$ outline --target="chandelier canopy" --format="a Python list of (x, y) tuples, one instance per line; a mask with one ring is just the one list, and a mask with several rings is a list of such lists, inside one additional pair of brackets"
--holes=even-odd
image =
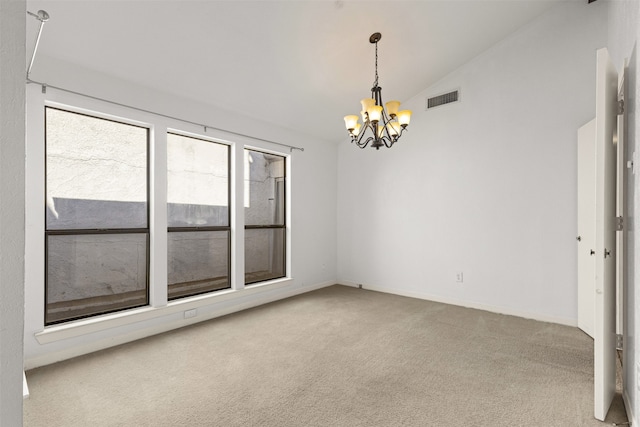
[[(409, 124), (412, 111), (408, 110), (399, 111), (400, 101), (390, 101), (385, 104), (387, 109), (383, 108), (381, 89), (378, 85), (378, 61), (377, 44), (381, 37), (381, 33), (373, 33), (369, 39), (370, 43), (375, 44), (375, 78), (371, 92), (371, 97), (361, 100), (362, 109), (361, 114), (363, 123), (358, 123), (358, 115), (348, 115), (344, 117), (346, 127), (351, 138), (351, 142), (355, 142), (359, 148), (366, 148), (370, 143), (373, 148), (379, 149), (383, 146), (390, 148), (398, 140)], [(367, 137), (367, 130), (371, 130), (371, 135)]]

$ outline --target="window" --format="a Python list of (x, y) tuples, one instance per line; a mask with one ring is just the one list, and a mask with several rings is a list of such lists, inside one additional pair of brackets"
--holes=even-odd
[(149, 133), (147, 128), (49, 107), (45, 107), (46, 191), (45, 250), (46, 257), (45, 286), (45, 321), (47, 325), (148, 304), (149, 237), (148, 218), (148, 175), (147, 166)]
[(285, 157), (261, 152), (245, 148), (244, 157), (245, 177), (245, 283), (250, 284), (286, 276), (286, 259), (285, 186)]
[[(142, 114), (106, 106), (101, 113), (89, 112), (93, 104), (80, 103), (78, 107), (66, 106), (67, 98), (47, 100), (39, 115), (32, 110), (33, 123), (42, 120), (44, 145), (27, 152), (28, 168), (38, 169), (39, 183), (26, 195), (30, 205), (39, 205), (41, 209), (29, 209), (25, 229), (34, 246), (26, 251), (28, 281), (42, 287), (29, 302), (29, 310), (43, 313), (45, 327), (97, 316), (107, 323), (120, 320), (121, 316), (104, 316), (111, 313), (143, 307), (160, 314), (164, 311), (172, 312), (185, 302), (197, 306), (214, 303), (216, 292), (286, 277), (288, 269), (287, 180), (288, 157), (282, 154), (252, 149), (203, 134), (195, 127), (168, 131), (166, 120), (158, 121), (153, 114)], [(244, 199), (235, 199), (233, 180), (234, 159), (239, 160), (237, 173), (244, 175)], [(244, 239), (234, 242), (232, 226), (234, 211), (244, 228)], [(232, 275), (234, 251), (244, 252), (243, 269)], [(132, 310), (131, 316), (148, 315), (146, 310)], [(237, 277), (237, 286), (233, 286), (232, 276)], [(182, 125), (176, 119), (173, 130)], [(286, 281), (266, 285), (282, 286)], [(85, 327), (84, 321), (73, 326)]]
[(230, 155), (228, 146), (210, 141), (174, 134), (168, 134), (167, 139), (168, 188), (167, 192), (168, 212), (168, 294), (169, 300), (227, 288), (230, 288), (230, 223), (229, 200), (230, 189), (229, 172)]

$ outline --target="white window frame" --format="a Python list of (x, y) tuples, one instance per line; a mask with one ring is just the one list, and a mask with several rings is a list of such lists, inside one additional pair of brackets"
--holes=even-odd
[[(258, 144), (251, 138), (227, 133), (136, 109), (50, 88), (44, 93), (39, 85), (31, 84), (27, 86), (27, 122), (25, 226), (25, 335), (34, 335), (39, 344), (47, 344), (140, 322), (163, 319), (161, 323), (155, 322), (158, 332), (217, 317), (262, 303), (246, 300), (248, 296), (288, 286), (294, 283), (292, 276), (291, 211), (292, 189), (291, 154)], [(44, 327), (44, 281), (45, 263), (44, 250), (45, 210), (43, 204), (45, 200), (45, 136), (44, 111), (45, 105), (97, 117), (149, 128), (149, 236), (150, 240), (149, 261), (149, 305)], [(167, 167), (166, 136), (168, 132), (199, 138), (229, 145), (231, 153), (230, 192), (231, 217), (231, 288), (167, 302)], [(244, 288), (244, 172), (243, 157), (245, 148), (286, 157), (286, 277), (254, 284)], [(198, 309), (198, 318), (184, 319), (183, 311)], [(235, 306), (220, 304), (226, 301), (236, 301)]]
[[(285, 178), (284, 182), (285, 186), (285, 217), (284, 221), (285, 239), (285, 278), (291, 277), (290, 262), (291, 264), (290, 249), (291, 242), (290, 235), (290, 223), (291, 219), (290, 214), (291, 209), (290, 198), (291, 200), (290, 193), (291, 189), (290, 184), (290, 167), (291, 155), (272, 150), (267, 150), (253, 146), (245, 145), (242, 154), (244, 160), (244, 150), (250, 150), (283, 157), (285, 161)], [(279, 278), (275, 279), (250, 283), (250, 287), (259, 286), (264, 283), (269, 283), (273, 281), (281, 280), (283, 278)], [(243, 181), (245, 178), (245, 172), (243, 167)], [(245, 196), (243, 192), (242, 202), (245, 200)]]

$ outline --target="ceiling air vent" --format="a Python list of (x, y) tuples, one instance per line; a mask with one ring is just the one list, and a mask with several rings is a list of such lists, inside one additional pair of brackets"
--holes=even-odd
[(459, 96), (459, 90), (455, 90), (450, 92), (429, 98), (427, 100), (427, 109), (435, 108), (436, 107), (451, 103), (458, 102), (460, 97)]

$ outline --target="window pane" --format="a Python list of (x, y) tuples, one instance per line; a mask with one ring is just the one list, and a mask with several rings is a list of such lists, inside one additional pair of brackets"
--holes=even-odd
[(47, 107), (46, 112), (46, 185), (47, 191), (46, 208), (46, 225), (48, 230), (71, 229), (147, 228), (147, 129), (131, 125), (60, 110)]
[(285, 228), (274, 228), (272, 229), (245, 229), (245, 282), (250, 283), (283, 277), (285, 276)]
[(172, 134), (168, 134), (167, 147), (168, 153), (168, 187), (167, 191), (168, 211), (168, 221), (169, 227), (184, 227), (229, 226), (228, 200), (229, 194), (229, 148), (225, 145), (189, 137)]
[(168, 232), (168, 254), (169, 264), (168, 269), (169, 299), (173, 299), (186, 296), (228, 288), (230, 288), (230, 268), (229, 261), (230, 231), (193, 231), (191, 232)]
[(284, 225), (285, 213), (285, 157), (249, 150), (245, 150), (245, 225)]
[(147, 304), (147, 234), (130, 234), (52, 235), (47, 236), (47, 290), (46, 323), (48, 324), (70, 319), (109, 312)]

